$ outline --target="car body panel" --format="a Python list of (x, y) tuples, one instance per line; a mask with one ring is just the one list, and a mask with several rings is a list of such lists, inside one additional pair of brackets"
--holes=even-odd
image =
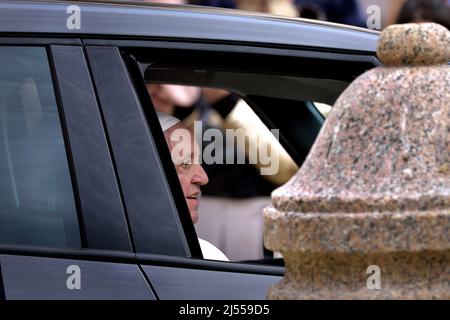
[(144, 265), (143, 269), (158, 294), (159, 299), (165, 299), (176, 300), (180, 299), (187, 300), (195, 299), (206, 300), (225, 300), (231, 297), (234, 299), (255, 300), (262, 300), (266, 298), (267, 290), (269, 286), (278, 282), (283, 278), (281, 276), (253, 274), (236, 272), (208, 270), (204, 270)]
[[(9, 300), (22, 299), (37, 299), (41, 300), (52, 299), (62, 299), (66, 300), (77, 299), (156, 299), (137, 265), (129, 264), (52, 258), (9, 255), (0, 255), (0, 260), (5, 292), (5, 298)], [(73, 287), (71, 277), (76, 274), (70, 267), (79, 268), (80, 284), (79, 289)]]

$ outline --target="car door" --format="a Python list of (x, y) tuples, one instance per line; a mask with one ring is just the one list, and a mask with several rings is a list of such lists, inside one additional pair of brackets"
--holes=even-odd
[(12, 38), (0, 38), (0, 189), (0, 298), (11, 299), (155, 299), (154, 295), (135, 259), (121, 199), (121, 192), (116, 180), (114, 162), (109, 153), (108, 145), (90, 76), (80, 41), (76, 39)]

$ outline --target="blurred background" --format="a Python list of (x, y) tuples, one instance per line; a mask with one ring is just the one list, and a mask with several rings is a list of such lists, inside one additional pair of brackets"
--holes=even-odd
[(190, 4), (262, 12), (283, 16), (296, 17), (301, 17), (351, 25), (360, 27), (380, 30), (391, 24), (398, 23), (432, 21), (437, 22), (449, 28), (450, 22), (450, 0), (155, 0), (140, 0), (146, 2), (172, 3), (175, 4)]

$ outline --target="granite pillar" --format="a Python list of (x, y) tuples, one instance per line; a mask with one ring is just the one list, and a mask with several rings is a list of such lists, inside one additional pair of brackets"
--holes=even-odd
[[(337, 100), (307, 158), (297, 174), (285, 185), (272, 193), (273, 206), (265, 209), (265, 246), (269, 249), (281, 252), (285, 260), (286, 272), (283, 280), (269, 289), (267, 297), (274, 299), (450, 299), (450, 67), (446, 65), (450, 57), (450, 32), (442, 26), (433, 23), (394, 25), (385, 29), (380, 37), (377, 54), (384, 66), (371, 69), (353, 81)], [(370, 286), (371, 275), (379, 274), (379, 287)]]

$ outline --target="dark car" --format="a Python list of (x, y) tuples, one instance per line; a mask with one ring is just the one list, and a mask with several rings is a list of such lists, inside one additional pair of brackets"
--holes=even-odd
[(325, 120), (314, 102), (332, 104), (351, 81), (365, 71), (379, 64), (375, 52), (378, 34), (369, 30), (301, 19), (291, 19), (212, 8), (110, 2), (0, 1), (0, 299), (264, 299), (268, 286), (282, 279), (284, 268), (275, 261), (220, 262), (203, 259), (198, 240), (155, 112), (145, 86), (146, 73), (152, 69), (152, 77), (163, 82), (226, 89), (239, 94), (252, 108), (268, 127), (280, 129), (280, 142), (300, 167)]

